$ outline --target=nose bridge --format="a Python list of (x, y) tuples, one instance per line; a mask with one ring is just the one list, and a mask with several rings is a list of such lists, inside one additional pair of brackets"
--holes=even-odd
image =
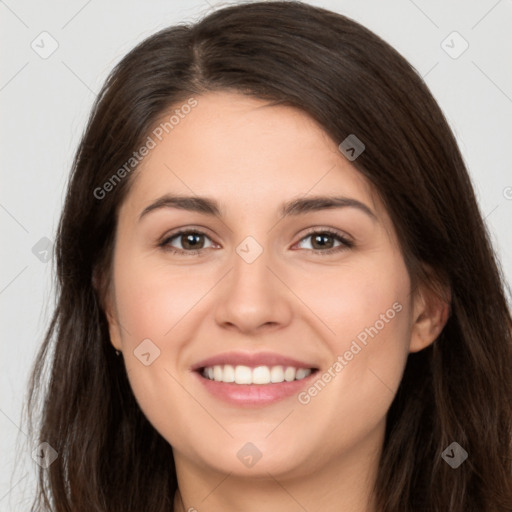
[(285, 291), (283, 287), (275, 277), (268, 267), (272, 267), (273, 256), (270, 250), (266, 247), (268, 238), (260, 243), (255, 236), (247, 236), (236, 246), (231, 262), (232, 271), (226, 277), (226, 283), (216, 310), (217, 322), (221, 324), (234, 324), (242, 331), (249, 331), (263, 324), (281, 324), (287, 321), (289, 309), (286, 305)]
[(232, 286), (239, 288), (247, 294), (260, 293), (268, 291), (272, 288), (272, 284), (269, 282), (270, 272), (267, 267), (269, 264), (272, 256), (268, 246), (267, 238), (261, 244), (254, 236), (249, 235), (238, 244), (235, 249), (235, 254), (233, 258)]

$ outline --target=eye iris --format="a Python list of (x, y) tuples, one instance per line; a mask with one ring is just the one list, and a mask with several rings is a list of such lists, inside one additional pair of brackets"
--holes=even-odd
[[(333, 246), (332, 235), (326, 234), (317, 234), (312, 237), (313, 242), (311, 246), (316, 249), (315, 245), (318, 240), (324, 240), (320, 242), (320, 248), (330, 248)], [(326, 238), (331, 239), (331, 243), (325, 243)]]
[[(181, 236), (182, 244), (182, 246), (186, 249), (198, 249), (198, 245), (194, 245), (194, 240), (195, 238), (197, 243), (197, 238), (200, 238), (204, 236), (200, 234), (196, 234), (190, 233)], [(192, 245), (190, 245), (191, 243), (192, 241)]]
[[(180, 237), (182, 247), (186, 250), (202, 249), (204, 244), (204, 235), (200, 233), (190, 232), (181, 234)], [(334, 240), (336, 237), (326, 231), (325, 233), (316, 233), (311, 235), (313, 249), (317, 250), (320, 249), (329, 249), (334, 247)], [(331, 240), (326, 242), (326, 239)]]

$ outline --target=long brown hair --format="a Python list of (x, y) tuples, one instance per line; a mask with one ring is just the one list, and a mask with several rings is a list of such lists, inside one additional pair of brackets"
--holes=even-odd
[[(98, 97), (76, 155), (56, 240), (58, 303), (33, 369), (28, 402), (31, 431), (37, 430), (37, 442), (48, 442), (58, 453), (58, 458), (39, 474), (36, 510), (121, 512), (148, 510), (155, 512), (172, 510), (177, 483), (171, 448), (143, 415), (132, 393), (121, 358), (114, 356), (95, 276), (101, 275), (108, 281), (118, 211), (133, 177), (128, 175), (104, 195), (97, 192), (143, 143), (155, 122), (172, 107), (210, 90), (231, 90), (301, 109), (315, 119), (337, 144), (353, 133), (365, 143), (365, 150), (352, 164), (370, 181), (382, 199), (395, 226), (412, 282), (443, 283), (451, 291), (451, 315), (439, 338), (428, 348), (409, 356), (402, 381), (387, 417), (386, 436), (375, 490), (379, 512), (503, 512), (512, 510), (512, 322), (504, 291), (504, 279), (491, 246), (463, 159), (446, 119), (419, 74), (396, 50), (363, 26), (342, 15), (298, 2), (258, 2), (219, 9), (195, 24), (166, 28), (138, 45), (113, 70)], [(454, 470), (440, 455), (455, 441), (469, 454), (464, 463)], [(43, 416), (35, 418), (38, 403)]]

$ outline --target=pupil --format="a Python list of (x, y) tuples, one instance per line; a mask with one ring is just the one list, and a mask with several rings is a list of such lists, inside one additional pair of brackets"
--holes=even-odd
[[(321, 239), (330, 238), (331, 238), (331, 235), (325, 234), (315, 235), (314, 240), (315, 242)], [(330, 248), (332, 245), (332, 241), (331, 244), (326, 244), (322, 242), (320, 242), (320, 247), (324, 247), (324, 249), (327, 245)]]
[[(185, 235), (185, 237), (186, 242), (182, 245), (186, 248), (193, 249), (197, 247), (197, 243), (195, 246), (193, 240), (195, 238), (201, 237), (203, 235), (193, 234), (192, 234)], [(190, 243), (192, 242), (192, 244), (190, 247)]]
[[(314, 235), (314, 245), (317, 244), (321, 247), (332, 247), (332, 243), (325, 243), (325, 239), (333, 238), (330, 235), (326, 234)], [(193, 234), (185, 235), (185, 243), (182, 245), (186, 248), (194, 248), (198, 245), (194, 242), (194, 238), (197, 243), (197, 239), (203, 235)]]

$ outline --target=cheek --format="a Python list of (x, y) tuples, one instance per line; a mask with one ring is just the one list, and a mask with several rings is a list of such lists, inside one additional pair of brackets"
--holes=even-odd
[(120, 258), (116, 263), (114, 274), (117, 310), (122, 326), (121, 332), (123, 347), (123, 358), (131, 388), (141, 409), (146, 416), (160, 432), (165, 432), (168, 441), (172, 442), (186, 432), (180, 419), (168, 412), (179, 409), (185, 415), (198, 415), (194, 400), (190, 400), (190, 396), (178, 382), (180, 378), (178, 364), (184, 349), (192, 336), (190, 320), (199, 300), (213, 286), (201, 279), (196, 279), (190, 271), (178, 268), (173, 271), (158, 264), (140, 259)]
[(350, 349), (351, 342), (357, 339), (362, 346), (370, 347), (370, 341), (378, 338), (382, 339), (381, 347), (385, 339), (392, 338), (397, 339), (395, 345), (405, 345), (408, 340), (406, 335), (408, 314), (405, 310), (409, 303), (410, 282), (407, 270), (399, 253), (384, 253), (353, 259), (335, 266), (318, 267), (315, 272), (309, 271), (296, 272), (296, 276), (288, 275), (294, 291), (309, 311), (315, 314), (316, 323), (311, 314), (311, 324), (315, 323), (322, 329), (317, 333), (328, 342), (332, 351), (341, 354)]
[[(388, 323), (380, 319), (379, 315), (386, 312), (389, 304), (385, 303), (383, 309), (374, 304), (368, 305), (367, 320), (360, 324), (347, 317), (345, 334), (340, 323), (340, 332), (330, 345), (333, 355), (331, 363), (317, 374), (317, 378), (298, 397), (303, 417), (322, 418), (318, 422), (308, 422), (308, 433), (311, 437), (325, 440), (322, 448), (327, 453), (340, 453), (344, 449), (361, 441), (384, 422), (401, 380), (407, 357), (407, 339), (409, 331), (406, 305), (398, 304), (398, 300), (395, 307), (404, 306), (398, 313), (394, 308), (389, 315)], [(332, 434), (334, 428), (337, 434)]]
[[(407, 357), (410, 334), (409, 316), (410, 312), (409, 301), (410, 283), (407, 271), (401, 259), (392, 257), (368, 261), (357, 267), (338, 267), (337, 274), (323, 280), (322, 292), (309, 293), (308, 304), (334, 332), (324, 338), (330, 349), (332, 360), (298, 399), (311, 417), (324, 417), (326, 425), (338, 425), (356, 437), (366, 434), (384, 419), (401, 380)], [(316, 435), (329, 437), (326, 432), (318, 431)], [(306, 294), (306, 286), (301, 292)]]
[(173, 336), (173, 332), (179, 324), (191, 311), (208, 288), (204, 280), (191, 271), (183, 268), (177, 268), (173, 271), (152, 261), (142, 259), (134, 261), (119, 261), (115, 272), (116, 286), (116, 301), (118, 313), (126, 328), (123, 334), (123, 342), (130, 345), (137, 344), (147, 337), (154, 340), (156, 344), (163, 345), (164, 341)]

